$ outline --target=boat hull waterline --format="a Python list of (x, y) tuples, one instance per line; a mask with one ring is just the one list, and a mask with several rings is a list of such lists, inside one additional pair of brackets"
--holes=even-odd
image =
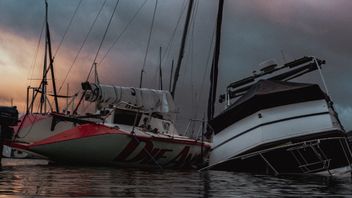
[(19, 130), (18, 137), (15, 142), (11, 142), (9, 146), (41, 155), (55, 162), (64, 163), (81, 163), (98, 164), (115, 165), (123, 167), (157, 167), (178, 168), (195, 167), (201, 164), (202, 159), (210, 149), (209, 143), (202, 142), (182, 136), (173, 136), (142, 131), (137, 129), (133, 132), (116, 127), (110, 127), (103, 124), (88, 123), (82, 124), (77, 124), (67, 121), (62, 121), (56, 124), (52, 131), (48, 131), (48, 126), (53, 124), (53, 115), (43, 116), (38, 114), (27, 117), (31, 122), (24, 122), (22, 128)]
[(342, 134), (332, 137), (329, 133), (327, 137), (320, 133), (319, 138), (314, 137), (308, 138), (308, 137), (303, 141), (291, 142), (294, 140), (277, 142), (275, 146), (273, 144), (257, 148), (240, 155), (232, 157), (224, 161), (214, 164), (209, 168), (216, 170), (223, 170), (258, 173), (271, 174), (298, 174), (319, 173), (331, 175), (336, 175), (342, 171), (336, 171), (344, 166), (343, 172), (351, 172), (351, 168), (352, 156), (350, 155), (351, 151), (345, 136)]

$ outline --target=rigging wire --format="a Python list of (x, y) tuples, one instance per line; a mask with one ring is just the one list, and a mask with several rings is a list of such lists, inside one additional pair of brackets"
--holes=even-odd
[(31, 72), (30, 77), (29, 86), (31, 86), (33, 75), (37, 59), (37, 58), (39, 51), (40, 46), (43, 33), (45, 24), (45, 19), (42, 24), (42, 26), (39, 38), (37, 44), (35, 54), (32, 65), (31, 64), (30, 70), (30, 74)]
[[(101, 60), (100, 59), (99, 65), (102, 65), (113, 48), (120, 39), (128, 29), (130, 25), (134, 22), (135, 19), (138, 15), (147, 2), (149, 0), (145, 0), (141, 5), (136, 12), (132, 17), (130, 21), (128, 22), (120, 33), (113, 42), (113, 43), (110, 47), (106, 52)], [(166, 60), (169, 54), (170, 50), (171, 47), (174, 42), (176, 33), (177, 30), (181, 21), (183, 15), (185, 11), (185, 9), (181, 9), (181, 11), (179, 17), (178, 17), (176, 25), (173, 31), (171, 36), (164, 53), (163, 52), (162, 60), (162, 64), (165, 63)], [(186, 8), (186, 0), (184, 0), (183, 5), (182, 7)]]
[[(198, 5), (198, 1), (194, 0), (194, 6), (192, 6), (192, 10), (190, 18), (189, 35), (191, 36), (187, 36), (186, 40), (186, 44), (185, 48), (187, 48), (187, 53), (185, 53), (184, 57), (183, 66), (180, 71), (182, 71), (180, 82), (181, 83), (180, 87), (184, 87), (186, 83), (190, 81), (191, 83), (192, 84), (185, 89), (183, 90), (187, 92), (187, 95), (190, 90), (191, 101), (190, 103), (191, 107), (184, 106), (184, 108), (187, 108), (189, 113), (183, 117), (183, 118), (189, 122), (189, 126), (190, 136), (194, 136), (194, 131), (196, 131), (197, 125), (197, 123), (191, 120), (195, 117), (194, 114), (194, 102), (195, 104), (194, 95), (194, 80), (193, 76), (194, 62), (193, 56), (194, 58), (194, 35)], [(191, 79), (187, 80), (188, 76)], [(179, 118), (178, 116), (178, 120), (180, 120)]]
[(111, 22), (116, 11), (119, 1), (120, 0), (117, 0), (113, 11), (110, 17), (109, 21), (105, 30), (104, 34), (97, 51), (95, 57), (93, 61), (93, 63), (88, 74), (86, 81), (88, 81), (90, 75), (92, 71), (94, 66), (96, 67), (96, 61), (102, 46), (104, 42), (106, 36), (111, 24)]
[[(214, 27), (214, 28), (211, 39), (211, 44), (208, 52), (208, 56), (206, 57), (208, 57), (206, 65), (206, 69), (204, 70), (203, 77), (201, 85), (201, 87), (200, 91), (199, 96), (202, 96), (204, 91), (204, 86), (207, 72), (210, 68), (212, 63), (211, 64), (211, 60), (212, 56), (211, 55), (213, 51), (213, 47), (215, 43), (214, 41), (215, 37), (216, 27)], [(201, 116), (203, 116), (202, 113)], [(203, 113), (205, 113), (204, 111)]]
[(181, 66), (185, 48), (186, 44), (187, 36), (189, 27), (189, 23), (191, 19), (191, 17), (193, 6), (194, 1), (193, 0), (189, 0), (189, 4), (188, 5), (186, 19), (184, 25), (184, 29), (182, 34), (180, 50), (179, 50), (177, 62), (174, 75), (173, 84), (171, 92), (172, 99), (173, 98), (175, 97), (175, 92)]
[[(111, 15), (108, 23), (106, 28), (102, 39), (98, 48), (97, 52), (93, 61), (93, 63), (87, 76), (86, 82), (87, 80), (88, 82), (91, 73), (94, 67), (96, 70), (96, 60), (98, 56), (103, 43), (105, 39), (107, 33), (110, 27), (112, 19), (116, 11), (119, 1), (120, 0), (117, 0), (113, 11)], [(86, 93), (86, 90), (85, 90), (82, 95), (73, 113), (74, 114), (76, 113), (78, 109), (81, 104)]]
[[(187, 7), (186, 0), (184, 0), (182, 5), (181, 6), (181, 10), (179, 14), (179, 16), (177, 20), (176, 25), (174, 28), (168, 43), (164, 53), (162, 57), (162, 64), (166, 64), (165, 63), (168, 58), (170, 54), (171, 49), (175, 41), (176, 35), (177, 30), (180, 24), (182, 17), (183, 16), (185, 12)], [(169, 83), (169, 91), (171, 90), (172, 76), (171, 77)], [(173, 61), (172, 59), (172, 63), (173, 65)], [(172, 70), (171, 73), (172, 75)]]
[(73, 15), (72, 15), (70, 20), (66, 28), (62, 38), (54, 54), (54, 57), (52, 58), (55, 58), (58, 52), (61, 47), (64, 40), (68, 32), (68, 31), (72, 24), (74, 17), (75, 17), (78, 10), (82, 2), (82, 0), (80, 0), (75, 9)]
[(79, 56), (83, 48), (87, 41), (89, 36), (99, 17), (107, 1), (108, 0), (105, 0), (101, 6), (90, 27), (79, 49), (74, 59), (69, 68), (69, 69), (66, 74), (64, 79), (59, 88), (58, 92), (59, 94), (63, 86), (69, 75), (70, 74), (73, 67), (78, 59)]
[(183, 4), (183, 9), (181, 9), (179, 17), (178, 17), (176, 25), (173, 31), (169, 41), (165, 50), (165, 52), (162, 59), (162, 62), (165, 62), (167, 57), (168, 54), (169, 56), (169, 50), (174, 42), (176, 34), (176, 32), (178, 28), (181, 21), (182, 17), (186, 10), (187, 6), (186, 1), (184, 1)]
[(142, 71), (141, 69), (140, 83), (139, 87), (141, 88), (142, 87), (143, 75), (144, 71), (147, 58), (149, 50), (151, 38), (151, 36), (153, 29), (155, 18), (156, 12), (158, 1), (159, 0), (156, 0), (155, 3), (153, 14), (152, 21), (150, 28), (148, 39), (146, 51), (145, 56), (143, 62)]
[[(165, 63), (167, 59), (170, 54), (170, 49), (172, 45), (174, 42), (175, 37), (177, 29), (178, 29), (181, 19), (185, 11), (187, 6), (186, 4), (186, 0), (184, 0), (183, 4), (180, 7), (184, 9), (181, 9), (179, 16), (177, 20), (176, 25), (173, 30), (169, 40), (168, 42), (165, 50), (163, 50), (162, 58), (161, 63), (162, 65), (165, 64)], [(156, 72), (154, 78), (152, 79), (157, 79), (157, 76), (158, 72)]]
[(132, 23), (138, 15), (142, 9), (145, 5), (148, 0), (145, 0), (141, 5), (136, 12), (132, 17), (129, 22), (128, 22), (120, 33), (113, 42), (109, 49), (108, 49), (99, 63), (100, 66), (104, 61), (107, 56), (115, 45), (120, 39), (125, 32), (126, 32), (128, 28)]
[[(179, 70), (183, 72), (183, 73), (181, 76), (182, 81), (181, 82), (181, 86), (179, 87), (184, 87), (184, 85), (186, 82), (186, 80), (187, 74), (192, 72), (193, 59), (193, 49), (194, 29), (195, 15), (197, 4), (198, 1), (194, 0), (194, 6), (192, 6), (192, 13), (190, 17), (189, 36), (186, 37), (186, 44), (185, 44), (188, 51), (188, 53), (184, 53), (184, 60), (183, 67), (180, 68), (183, 69), (184, 67), (184, 70)], [(188, 72), (188, 68), (189, 69), (186, 65), (190, 65), (190, 70), (191, 72)], [(192, 84), (191, 88), (194, 85)], [(182, 75), (184, 76), (182, 79)], [(192, 79), (191, 80), (192, 83), (193, 83)], [(192, 93), (191, 92), (192, 95), (191, 96), (194, 94)], [(192, 78), (192, 77), (192, 76), (189, 77)]]
[[(195, 41), (194, 37), (196, 26), (197, 16), (199, 4), (199, 1), (196, 0), (195, 3), (193, 14), (192, 19), (193, 17), (192, 26), (191, 36), (190, 45), (191, 45), (190, 47), (191, 61), (190, 59), (191, 66), (190, 71), (191, 69), (191, 89), (192, 107), (193, 107), (194, 103), (197, 99), (197, 93), (195, 90), (195, 78), (193, 78), (194, 60), (194, 51)], [(196, 108), (193, 108), (192, 109), (192, 114), (196, 114), (198, 110), (197, 106), (196, 104)], [(194, 118), (196, 118), (195, 116)]]

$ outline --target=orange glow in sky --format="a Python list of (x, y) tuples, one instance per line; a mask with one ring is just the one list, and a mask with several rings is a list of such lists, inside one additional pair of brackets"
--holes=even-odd
[[(27, 86), (38, 86), (40, 82), (42, 72), (43, 52), (43, 46), (40, 46), (40, 48), (35, 61), (36, 50), (38, 39), (27, 39), (5, 29), (0, 28), (0, 101), (0, 105), (11, 105), (11, 98), (13, 102), (13, 105), (17, 105), (19, 112), (24, 112), (26, 107), (26, 92)], [(72, 63), (69, 62), (73, 59), (69, 49), (62, 49), (60, 56), (54, 63), (58, 89), (60, 86), (65, 73), (66, 75), (68, 68), (64, 67)], [(69, 81), (78, 77), (84, 76), (78, 67), (71, 70), (70, 78)], [(66, 92), (66, 86), (64, 86), (61, 93)], [(49, 83), (49, 91), (51, 90), (51, 86)], [(41, 45), (43, 45), (42, 41)]]
[(7, 32), (6, 30), (0, 29), (0, 72), (1, 76), (0, 85), (0, 105), (10, 105), (11, 97), (21, 111), (25, 108), (24, 104), (26, 92), (26, 87), (28, 86), (28, 82), (26, 79), (28, 78), (27, 74), (31, 65), (31, 59), (33, 59), (34, 53), (33, 46), (35, 46), (33, 41), (22, 38), (17, 36), (11, 32)]

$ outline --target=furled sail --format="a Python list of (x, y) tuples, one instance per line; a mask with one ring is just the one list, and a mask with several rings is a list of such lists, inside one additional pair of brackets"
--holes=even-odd
[(140, 109), (141, 111), (148, 112), (171, 113), (175, 113), (175, 105), (173, 100), (169, 91), (162, 90), (158, 90), (142, 88), (124, 87), (118, 86), (106, 85), (91, 83), (83, 83), (82, 87), (86, 92), (85, 101), (96, 102), (102, 107), (106, 107), (112, 105), (118, 107), (131, 108)]

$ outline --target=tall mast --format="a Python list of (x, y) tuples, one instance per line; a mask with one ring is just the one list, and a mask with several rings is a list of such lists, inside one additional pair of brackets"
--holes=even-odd
[[(52, 55), (51, 42), (49, 26), (48, 19), (48, 5), (47, 0), (45, 0), (45, 24), (46, 22), (45, 30), (46, 34), (45, 35), (45, 51), (44, 60), (43, 73), (43, 77), (41, 85), (41, 92), (40, 109), (40, 113), (43, 113), (43, 109), (45, 114), (46, 113), (46, 109), (47, 95), (46, 97), (47, 91), (47, 74), (50, 69), (51, 73), (52, 82), (54, 99), (56, 112), (59, 112), (59, 108), (58, 104), (55, 77), (53, 65), (54, 59)], [(48, 66), (48, 57), (49, 59), (49, 69)]]
[(218, 67), (220, 51), (221, 31), (222, 22), (223, 8), (224, 0), (219, 0), (219, 4), (218, 8), (217, 19), (216, 31), (215, 40), (215, 45), (211, 70), (210, 77), (210, 88), (208, 102), (208, 120), (210, 120), (213, 118), (214, 114), (215, 105), (216, 97), (217, 81), (218, 77)]
[(171, 93), (172, 97), (174, 98), (176, 86), (179, 75), (179, 73), (182, 61), (184, 55), (184, 51), (187, 35), (189, 27), (189, 22), (190, 22), (193, 5), (194, 0), (189, 0), (188, 10), (184, 27), (183, 36), (182, 34), (181, 47), (179, 53), (179, 54), (175, 71), (174, 79), (172, 88)]
[(47, 82), (47, 45), (48, 37), (47, 39), (48, 26), (48, 22), (47, 24), (48, 18), (48, 4), (46, 0), (45, 1), (45, 39), (45, 47), (43, 69), (43, 74), (41, 88), (40, 108), (40, 113), (46, 112), (46, 104), (47, 100), (46, 96)]
[(53, 65), (54, 59), (52, 55), (51, 41), (50, 36), (49, 25), (47, 20), (47, 36), (48, 42), (47, 40), (48, 46), (48, 50), (50, 63), (49, 67), (50, 67), (52, 81), (53, 91), (55, 107), (56, 112), (59, 112), (59, 108), (58, 104), (57, 93), (55, 77), (54, 69)]

